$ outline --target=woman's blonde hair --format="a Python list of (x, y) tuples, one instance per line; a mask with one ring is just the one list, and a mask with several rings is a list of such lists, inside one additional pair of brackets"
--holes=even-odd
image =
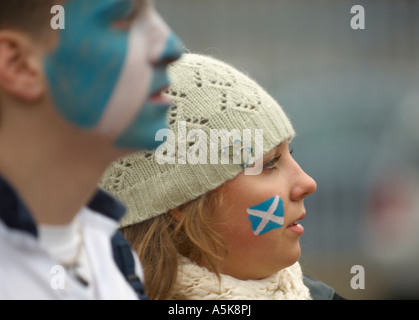
[(179, 218), (175, 217), (169, 212), (139, 223), (122, 228), (122, 232), (138, 255), (142, 264), (144, 272), (146, 293), (151, 300), (180, 298), (181, 293), (174, 292), (173, 288), (177, 277), (178, 255), (182, 255), (206, 267), (218, 276), (217, 263), (221, 261), (226, 248), (221, 236), (214, 228), (219, 221), (215, 215), (210, 213), (221, 206), (222, 196), (219, 189), (215, 189), (177, 208), (182, 213)]

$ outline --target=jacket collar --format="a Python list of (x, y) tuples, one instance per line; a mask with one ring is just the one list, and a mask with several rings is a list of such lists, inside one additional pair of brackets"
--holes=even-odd
[[(0, 177), (0, 220), (4, 222), (9, 228), (15, 229), (27, 232), (36, 237), (38, 235), (35, 221), (29, 211), (16, 193), (6, 181)], [(100, 189), (98, 190), (88, 206), (92, 210), (110, 218), (118, 222), (122, 218), (126, 211), (126, 207), (118, 200), (111, 195)]]

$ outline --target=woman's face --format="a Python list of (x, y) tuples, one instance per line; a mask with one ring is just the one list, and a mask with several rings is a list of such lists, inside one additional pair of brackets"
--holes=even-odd
[[(303, 171), (293, 158), (289, 150), (289, 143), (287, 140), (275, 148), (264, 157), (264, 168), (260, 175), (244, 175), (243, 172), (220, 187), (223, 195), (223, 204), (215, 213), (220, 223), (217, 227), (217, 231), (221, 234), (227, 244), (228, 254), (220, 266), (220, 272), (241, 279), (261, 279), (295, 263), (299, 259), (301, 250), (299, 240), (304, 231), (303, 227), (295, 222), (304, 218), (306, 212), (303, 201), (305, 197), (315, 192), (317, 187), (315, 181)], [(269, 207), (278, 210), (270, 216), (256, 218), (249, 213), (261, 210), (269, 211)], [(269, 221), (273, 215), (280, 216), (284, 217), (273, 218), (276, 222)]]

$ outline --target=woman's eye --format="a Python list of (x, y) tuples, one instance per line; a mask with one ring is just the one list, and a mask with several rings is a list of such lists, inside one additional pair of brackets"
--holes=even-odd
[(277, 162), (278, 162), (280, 157), (282, 156), (280, 155), (277, 157), (276, 157), (269, 161), (264, 164), (264, 168), (268, 170), (273, 170), (277, 169)]
[[(275, 157), (267, 162), (263, 164), (264, 169), (269, 170), (274, 170), (278, 169), (278, 162), (281, 156), (280, 154), (279, 156)], [(293, 153), (293, 149), (291, 148), (289, 151), (290, 155), (291, 154)]]

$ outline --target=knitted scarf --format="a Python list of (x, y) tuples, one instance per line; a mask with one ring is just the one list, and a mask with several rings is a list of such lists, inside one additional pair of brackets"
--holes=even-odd
[(220, 274), (220, 282), (214, 273), (203, 267), (198, 266), (197, 264), (184, 257), (179, 258), (178, 274), (174, 290), (176, 293), (174, 299), (199, 300), (307, 300), (311, 299), (309, 290), (303, 283), (303, 277), (301, 268), (298, 262), (287, 268), (283, 269), (272, 275), (266, 278), (258, 280), (239, 280), (228, 275)]

